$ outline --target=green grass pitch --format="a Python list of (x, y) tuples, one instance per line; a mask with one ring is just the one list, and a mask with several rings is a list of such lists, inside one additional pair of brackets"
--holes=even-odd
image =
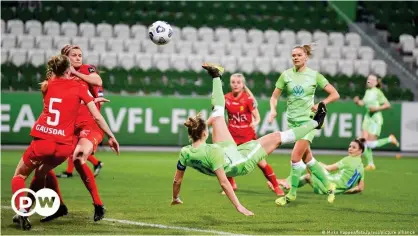
[[(334, 234), (359, 231), (379, 233), (391, 232), (418, 233), (418, 158), (376, 158), (377, 170), (373, 172), (366, 172), (365, 181), (365, 192), (357, 195), (338, 195), (334, 204), (328, 204), (325, 196), (315, 195), (309, 185), (299, 189), (297, 201), (286, 207), (277, 207), (274, 202), (277, 197), (266, 187), (266, 181), (261, 171), (257, 170), (247, 176), (237, 178), (238, 190), (237, 194), (242, 204), (255, 213), (255, 217), (246, 217), (239, 214), (225, 196), (220, 195), (220, 188), (215, 177), (205, 176), (188, 167), (180, 194), (184, 205), (170, 206), (172, 182), (177, 160), (177, 153), (126, 152), (118, 156), (108, 152), (99, 152), (97, 155), (105, 164), (101, 174), (96, 178), (100, 193), (107, 209), (106, 218), (181, 227), (186, 227), (179, 229), (166, 229), (107, 221), (93, 222), (93, 210), (92, 201), (78, 175), (71, 179), (59, 179), (60, 185), (64, 200), (70, 211), (69, 215), (52, 222), (40, 224), (38, 215), (30, 217), (34, 228), (28, 232), (19, 231), (10, 221), (14, 214), (10, 207), (11, 192), (10, 181), (22, 152), (12, 151), (2, 151), (1, 166), (1, 202), (2, 206), (1, 227), (2, 234), (98, 234), (102, 235), (107, 234), (209, 234), (185, 229), (194, 228), (242, 234)], [(268, 159), (278, 177), (283, 178), (289, 174), (289, 155), (272, 155)], [(326, 163), (334, 163), (343, 156), (318, 156), (317, 159)], [(59, 172), (64, 170), (66, 163), (55, 169)], [(26, 180), (27, 186), (31, 180)]]

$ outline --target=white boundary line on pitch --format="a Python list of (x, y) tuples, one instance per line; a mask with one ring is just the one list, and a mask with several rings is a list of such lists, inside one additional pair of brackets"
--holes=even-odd
[[(208, 233), (222, 235), (241, 235), (243, 234), (238, 234), (227, 232), (212, 230), (207, 230), (195, 228), (182, 227), (176, 226), (171, 226), (159, 224), (155, 224), (142, 222), (133, 221), (116, 219), (108, 218), (104, 218), (103, 221), (111, 222), (115, 223), (116, 222), (122, 224), (134, 225), (138, 226), (165, 229), (179, 230), (195, 232)], [(13, 208), (9, 206), (1, 206), (2, 209), (6, 209), (10, 210)]]

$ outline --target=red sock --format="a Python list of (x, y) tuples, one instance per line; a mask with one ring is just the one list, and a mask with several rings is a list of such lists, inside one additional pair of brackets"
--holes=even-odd
[(53, 170), (50, 170), (46, 175), (45, 187), (53, 190), (58, 194), (60, 201), (61, 204), (64, 204), (60, 190), (58, 183), (58, 182), (57, 178)]
[(227, 177), (227, 178), (231, 185), (234, 190), (238, 189), (237, 188), (235, 181), (233, 177)]
[(93, 172), (91, 170), (87, 165), (86, 163), (82, 164), (79, 160), (76, 160), (74, 164), (75, 167), (86, 187), (90, 193), (92, 197), (93, 201), (94, 204), (99, 205), (103, 205), (103, 204), (99, 196), (98, 190), (96, 184), (96, 183)]
[(73, 159), (71, 155), (69, 158), (68, 156), (68, 161), (67, 168), (65, 172), (68, 173), (73, 173), (74, 167)]
[[(43, 178), (41, 177), (37, 177), (36, 172), (35, 173), (31, 181), (30, 187), (29, 188), (35, 192), (39, 191), (40, 189), (44, 188), (45, 184), (45, 182)], [(34, 204), (36, 200), (35, 198), (36, 197), (31, 194), (28, 194), (28, 196), (32, 201)], [(30, 207), (25, 210), (29, 211), (30, 209)]]
[(267, 180), (271, 182), (274, 188), (278, 187), (279, 186), (274, 172), (272, 168), (268, 163), (264, 168), (259, 167), (263, 172), (265, 177), (266, 177)]
[[(19, 190), (25, 188), (25, 180), (20, 176), (17, 176), (13, 177), (11, 182), (12, 190), (12, 194), (13, 194)], [(20, 197), (25, 196), (25, 192), (21, 192), (20, 195), (19, 193), (15, 199), (15, 205), (18, 211), (19, 209), (20, 211), (20, 205), (19, 203)]]
[(88, 161), (90, 161), (94, 166), (98, 165), (99, 161), (99, 160), (94, 157), (96, 156), (91, 155), (88, 157)]

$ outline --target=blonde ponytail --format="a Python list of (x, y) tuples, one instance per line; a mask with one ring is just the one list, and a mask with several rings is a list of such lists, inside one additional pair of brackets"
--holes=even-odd
[(310, 57), (313, 55), (314, 46), (318, 45), (317, 44), (317, 42), (312, 42), (314, 43), (307, 44), (296, 46), (295, 45), (294, 50), (295, 48), (299, 48), (303, 50), (309, 58)]

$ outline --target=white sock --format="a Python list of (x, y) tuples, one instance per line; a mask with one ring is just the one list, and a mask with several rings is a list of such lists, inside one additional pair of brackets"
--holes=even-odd
[(302, 159), (301, 161), (295, 163), (291, 162), (291, 166), (296, 169), (305, 169), (306, 167), (307, 166), (303, 163)]
[(296, 141), (296, 137), (294, 131), (292, 130), (286, 130), (288, 131), (280, 132), (281, 138), (281, 143), (284, 144), (294, 143)]
[(377, 144), (377, 141), (367, 141), (366, 144), (369, 148), (373, 149), (376, 148)]
[(316, 160), (313, 156), (312, 159), (307, 163), (305, 164), (309, 167), (312, 167), (316, 162)]
[(219, 116), (223, 117), (224, 115), (224, 110), (225, 108), (221, 106), (214, 106), (214, 109), (212, 111), (211, 117), (219, 117)]

